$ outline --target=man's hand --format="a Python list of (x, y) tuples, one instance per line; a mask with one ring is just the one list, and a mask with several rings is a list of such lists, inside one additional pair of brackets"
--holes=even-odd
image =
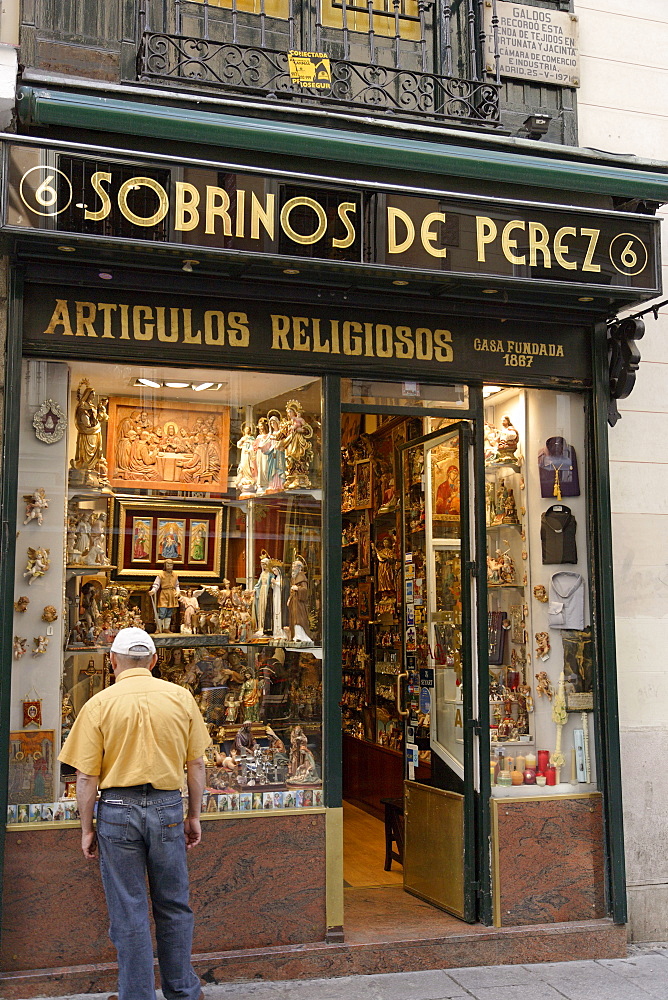
[(86, 860), (94, 860), (97, 856), (97, 836), (95, 831), (91, 830), (90, 832), (82, 832), (81, 839), (81, 845), (83, 854)]
[(186, 849), (188, 850), (198, 845), (201, 841), (201, 826), (199, 818), (186, 817), (184, 824), (184, 829), (186, 841)]

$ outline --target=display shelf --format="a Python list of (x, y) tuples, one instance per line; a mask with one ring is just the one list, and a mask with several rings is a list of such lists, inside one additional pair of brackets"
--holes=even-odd
[(506, 469), (511, 469), (513, 473), (518, 474), (522, 472), (523, 463), (520, 461), (504, 461), (496, 463), (487, 463), (485, 466), (485, 473), (488, 474), (496, 473), (501, 470)]

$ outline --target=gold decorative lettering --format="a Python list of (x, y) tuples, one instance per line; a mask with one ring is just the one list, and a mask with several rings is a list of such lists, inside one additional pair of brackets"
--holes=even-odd
[(433, 355), (433, 349), (432, 330), (425, 328), (418, 328), (415, 333), (416, 353), (417, 360), (431, 360)]
[(192, 231), (199, 225), (199, 214), (198, 207), (200, 200), (200, 193), (196, 186), (190, 183), (176, 181), (175, 186), (175, 196), (174, 227), (176, 231)]
[(223, 234), (226, 236), (232, 236), (232, 227), (231, 218), (229, 213), (230, 201), (228, 194), (224, 189), (217, 186), (207, 185), (206, 190), (206, 234), (211, 235), (215, 234), (216, 230), (216, 218), (221, 218), (223, 221)]
[(565, 236), (577, 236), (577, 230), (572, 227), (561, 227), (556, 233), (554, 239), (554, 251), (555, 257), (559, 265), (564, 269), (573, 270), (577, 270), (577, 261), (566, 260), (565, 253), (569, 253), (569, 248), (562, 243)]
[(438, 241), (439, 237), (438, 233), (432, 232), (429, 228), (433, 222), (440, 222), (445, 224), (446, 220), (446, 214), (441, 212), (433, 212), (426, 215), (423, 220), (421, 228), (421, 238), (424, 249), (432, 256), (439, 258), (445, 258), (447, 254), (447, 248), (444, 247), (440, 248), (432, 245)]
[(259, 227), (261, 222), (270, 240), (274, 240), (275, 228), (275, 194), (271, 193), (267, 194), (264, 209), (253, 191), (251, 194), (251, 239), (259, 239)]
[(236, 193), (236, 220), (235, 235), (239, 238), (243, 238), (245, 234), (245, 199), (246, 193), (244, 189), (238, 189)]
[(130, 340), (129, 331), (129, 305), (125, 304), (120, 304), (119, 307), (121, 314), (121, 334), (120, 339)]
[(331, 338), (331, 353), (336, 354), (340, 353), (339, 324), (339, 320), (330, 320)]
[(543, 265), (546, 269), (552, 267), (551, 258), (551, 254), (549, 248), (549, 233), (546, 227), (540, 223), (533, 222), (529, 222), (529, 262), (531, 267), (537, 266), (537, 254), (539, 250), (543, 257)]
[(99, 210), (90, 212), (87, 208), (84, 212), (84, 219), (94, 221), (101, 221), (107, 217), (111, 209), (111, 199), (107, 191), (102, 188), (102, 182), (110, 183), (112, 179), (111, 172), (96, 171), (91, 178), (91, 185), (101, 201), (101, 206)]
[(412, 359), (414, 355), (414, 344), (412, 338), (412, 331), (410, 327), (400, 326), (396, 328), (395, 333), (397, 340), (395, 347), (396, 358)]
[(63, 326), (62, 335), (72, 336), (73, 332), (70, 320), (68, 305), (67, 300), (63, 299), (57, 299), (56, 304), (48, 326), (44, 331), (44, 335), (54, 335), (57, 327)]
[(233, 347), (248, 347), (250, 343), (250, 330), (248, 324), (248, 315), (244, 312), (231, 312), (228, 316), (228, 329), (227, 331), (229, 344)]
[(598, 240), (600, 236), (600, 229), (581, 228), (579, 233), (583, 236), (588, 236), (590, 239), (582, 269), (585, 272), (600, 272), (601, 266), (592, 263)]
[(102, 338), (109, 338), (114, 339), (111, 327), (112, 314), (117, 308), (117, 304), (107, 303), (97, 303), (97, 310), (103, 313), (103, 329)]
[(202, 340), (202, 335), (200, 329), (193, 333), (192, 326), (192, 309), (188, 308), (183, 309), (184, 330), (183, 343), (186, 344), (201, 344)]
[(476, 216), (477, 261), (482, 262), (486, 261), (485, 247), (496, 239), (497, 233), (497, 226), (491, 218), (480, 216)]
[(330, 344), (327, 340), (321, 341), (320, 332), (320, 318), (312, 318), (313, 344), (313, 349), (314, 353), (330, 353)]
[[(153, 322), (148, 322), (153, 320), (153, 311), (151, 307), (145, 306), (134, 306), (133, 311), (133, 336), (135, 340), (146, 341), (152, 340), (155, 328)], [(141, 324), (144, 316), (147, 321), (145, 327)]]
[(517, 239), (510, 239), (510, 235), (514, 229), (525, 230), (526, 224), (523, 220), (513, 220), (505, 225), (502, 234), (502, 246), (503, 252), (506, 258), (511, 264), (522, 265), (526, 264), (526, 254), (516, 255), (512, 251), (517, 249)]
[(452, 336), (451, 331), (444, 329), (438, 329), (434, 331), (434, 355), (436, 360), (440, 362), (449, 363), (453, 362), (454, 354), (452, 344)]
[(293, 343), (293, 350), (298, 351), (311, 351), (311, 338), (305, 335), (305, 328), (308, 328), (309, 322), (308, 318), (302, 317), (292, 317)]
[[(225, 342), (225, 314), (217, 310), (207, 310), (204, 315), (204, 344), (211, 345), (223, 346)], [(214, 328), (214, 319), (215, 321), (215, 331)]]
[(373, 324), (368, 322), (364, 323), (365, 352), (365, 356), (370, 357), (374, 357), (373, 344)]
[[(389, 206), (387, 210), (388, 238), (388, 253), (392, 254), (405, 252), (413, 243), (415, 236), (415, 227), (413, 222), (409, 215), (400, 209)], [(406, 229), (406, 236), (401, 244), (397, 240), (397, 233), (396, 228), (398, 220), (402, 222)]]
[[(169, 200), (164, 188), (152, 178), (146, 177), (134, 177), (125, 181), (121, 186), (118, 193), (118, 201), (119, 207), (124, 217), (134, 224), (146, 228), (159, 224), (165, 217), (169, 209)], [(150, 217), (143, 217), (136, 214), (128, 205), (128, 195), (130, 191), (134, 191), (142, 187), (147, 187), (158, 195), (159, 203), (157, 210)]]
[[(287, 201), (281, 209), (280, 218), (281, 227), (288, 237), (294, 242), (301, 245), (311, 245), (319, 241), (325, 233), (327, 226), (327, 218), (324, 208), (314, 199), (306, 197), (295, 197)], [(318, 226), (311, 235), (302, 235), (293, 229), (290, 222), (290, 215), (293, 209), (300, 206), (312, 208), (318, 220)]]
[(288, 333), (290, 329), (290, 317), (281, 315), (271, 315), (272, 327), (272, 350), (290, 350), (288, 339)]
[(346, 229), (346, 236), (341, 239), (332, 238), (332, 246), (344, 249), (352, 245), (355, 239), (355, 230), (351, 220), (348, 216), (349, 213), (356, 213), (357, 207), (355, 203), (349, 202), (343, 202), (338, 205), (338, 214)]
[(393, 356), (393, 327), (385, 324), (377, 324), (375, 330), (375, 348), (377, 357), (388, 358)]
[(98, 337), (94, 327), (94, 323), (96, 316), (96, 304), (89, 302), (82, 302), (76, 301), (76, 336), (81, 336)]
[(342, 333), (343, 343), (343, 353), (347, 356), (356, 356), (362, 354), (362, 340), (360, 336), (351, 336), (352, 333), (359, 334), (363, 331), (361, 324), (350, 321), (344, 321)]

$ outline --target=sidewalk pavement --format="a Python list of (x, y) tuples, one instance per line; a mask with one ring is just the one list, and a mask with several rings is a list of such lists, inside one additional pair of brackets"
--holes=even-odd
[[(668, 1000), (668, 944), (629, 946), (627, 959), (606, 959), (571, 962), (497, 966), (346, 977), (329, 979), (286, 981), (256, 981), (238, 984), (203, 985), (204, 1000)], [(69, 996), (66, 1000), (107, 1000), (109, 993)]]

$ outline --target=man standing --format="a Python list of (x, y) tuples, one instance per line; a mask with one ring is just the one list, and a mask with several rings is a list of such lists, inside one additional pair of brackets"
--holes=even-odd
[[(94, 860), (99, 845), (101, 874), (110, 918), (110, 937), (117, 950), (119, 971), (119, 1000), (155, 1000), (154, 962), (146, 895), (147, 874), (155, 925), (162, 989), (166, 1000), (199, 1000), (201, 985), (190, 963), (194, 917), (188, 902), (189, 890), (186, 851), (201, 842), (200, 811), (205, 778), (204, 752), (211, 740), (192, 693), (181, 687), (153, 677), (150, 671), (158, 659), (152, 638), (141, 628), (121, 629), (113, 642), (110, 655), (116, 683), (84, 703), (58, 758), (77, 769), (77, 801), (81, 819), (83, 857)], [(187, 768), (188, 814), (184, 822), (181, 792), (184, 764)], [(92, 818), (98, 785), (101, 791), (95, 831)]]

